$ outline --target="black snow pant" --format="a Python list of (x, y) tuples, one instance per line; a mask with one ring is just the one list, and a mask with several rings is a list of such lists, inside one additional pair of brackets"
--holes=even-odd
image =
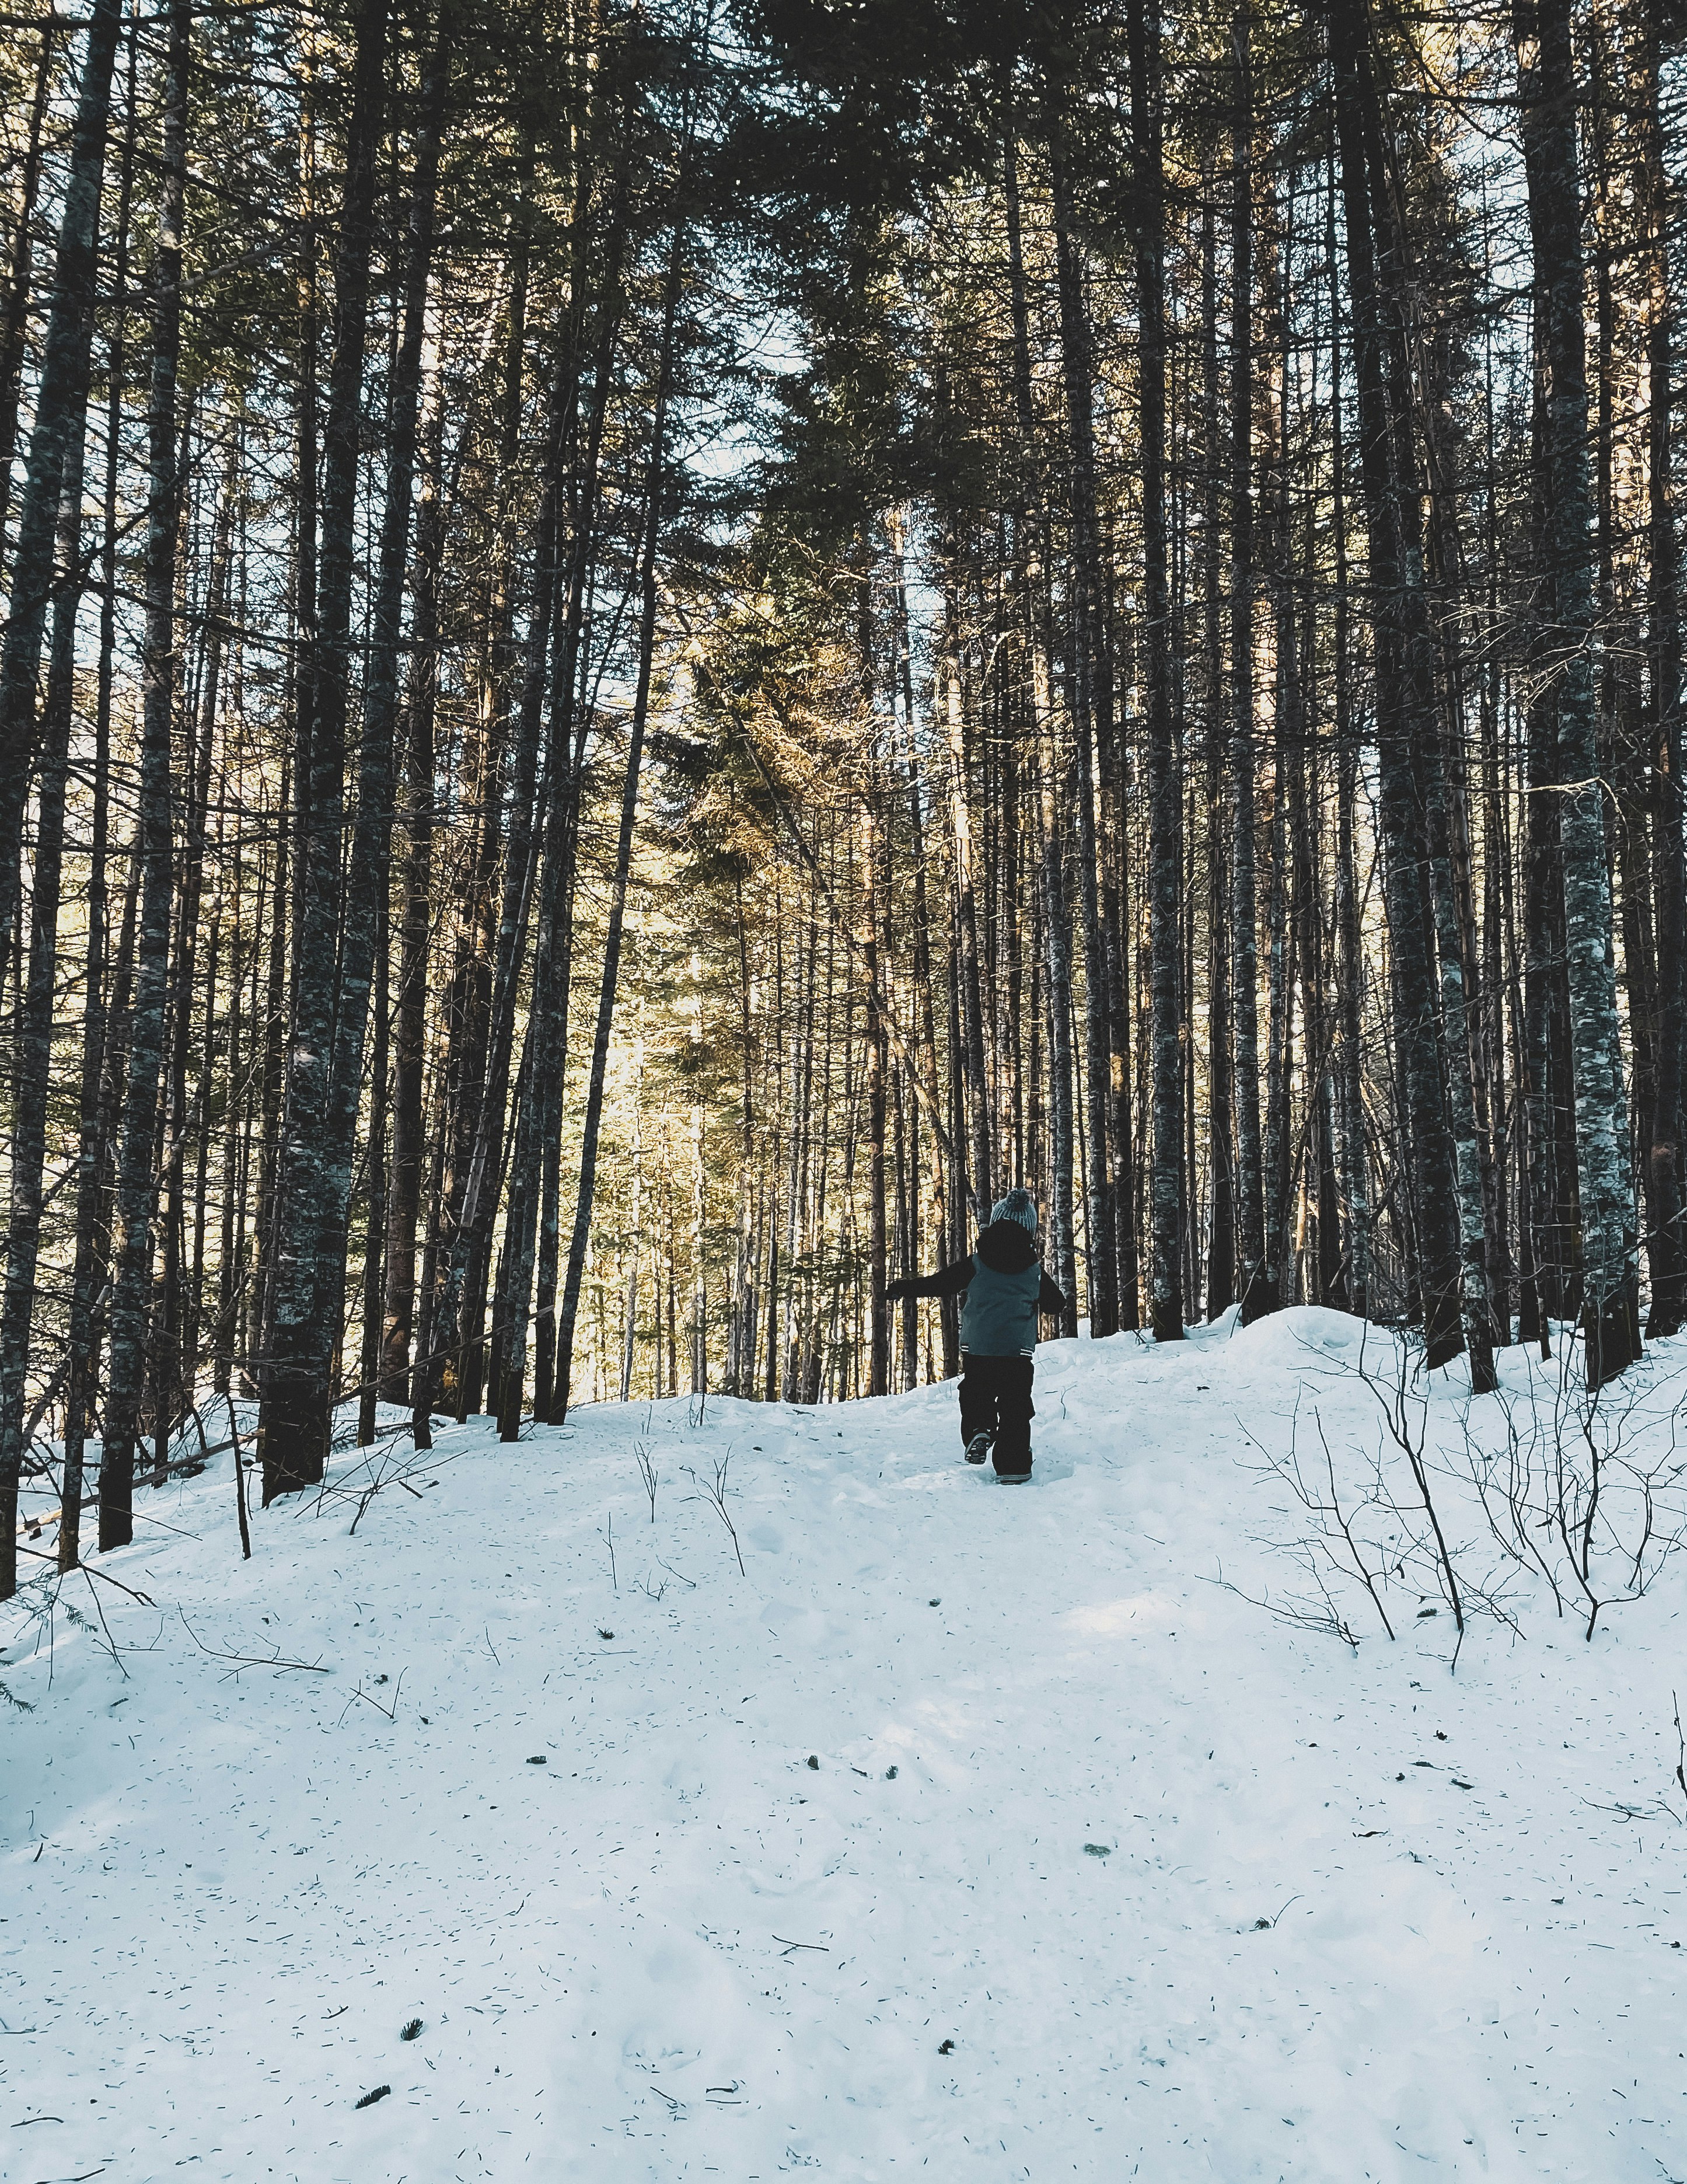
[(1025, 1477), (1031, 1471), (1030, 1424), (1035, 1412), (1032, 1396), (1035, 1362), (1031, 1357), (964, 1355), (962, 1376), (959, 1384), (961, 1438), (966, 1444), (981, 1432), (994, 1434), (994, 1467), (999, 1476)]

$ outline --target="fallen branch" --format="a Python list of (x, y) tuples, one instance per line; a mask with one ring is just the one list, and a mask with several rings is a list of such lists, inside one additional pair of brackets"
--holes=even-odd
[[(146, 1479), (136, 1483), (156, 1485), (166, 1477), (182, 1472), (197, 1473), (203, 1468), (211, 1458), (239, 1446), (238, 1440), (231, 1440), (175, 1460), (164, 1466), (161, 1472), (155, 1468), (149, 1469)], [(31, 1529), (58, 1521), (62, 1516), (62, 1504), (51, 1509), (19, 1517), (20, 1533), (26, 1536)], [(99, 1498), (97, 1490), (81, 1497), (79, 1506), (83, 1511), (97, 1507)]]
[(328, 1674), (331, 1671), (320, 1662), (308, 1663), (282, 1658), (278, 1649), (272, 1657), (244, 1656), (231, 1652), (209, 1646), (200, 1640), (186, 1617), (185, 1612), (178, 1607), (178, 1613), (190, 1637), (198, 1649), (210, 1657), (235, 1664), (230, 1673), (236, 1676), (247, 1666), (263, 1666), (279, 1673), (291, 1670)]

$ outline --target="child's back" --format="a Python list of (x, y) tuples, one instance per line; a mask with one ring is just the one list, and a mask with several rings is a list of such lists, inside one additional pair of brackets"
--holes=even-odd
[(993, 1447), (997, 1475), (1005, 1479), (1027, 1479), (1031, 1473), (1030, 1424), (1034, 1413), (1032, 1390), (1040, 1312), (1063, 1310), (1065, 1299), (1044, 1271), (1038, 1254), (1036, 1206), (1027, 1191), (1016, 1188), (998, 1202), (973, 1253), (931, 1275), (891, 1283), (884, 1291), (888, 1299), (965, 1293), (960, 1337), (964, 1363), (959, 1388), (962, 1436), (968, 1462), (981, 1463)]
[(1033, 1357), (1038, 1339), (1038, 1306), (1044, 1278), (1034, 1235), (1014, 1218), (994, 1219), (981, 1234), (972, 1259), (972, 1275), (966, 1290), (961, 1323), (961, 1348), (969, 1357)]

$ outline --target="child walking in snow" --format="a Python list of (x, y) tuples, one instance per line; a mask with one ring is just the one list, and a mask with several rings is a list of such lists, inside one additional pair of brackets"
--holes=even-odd
[(963, 1369), (960, 1384), (960, 1428), (967, 1462), (981, 1465), (993, 1447), (995, 1473), (1003, 1481), (1027, 1479), (1031, 1476), (1030, 1424), (1034, 1414), (1032, 1391), (1040, 1312), (1062, 1311), (1066, 1299), (1040, 1266), (1037, 1245), (1038, 1213), (1028, 1191), (1016, 1187), (998, 1201), (972, 1254), (930, 1275), (891, 1282), (883, 1292), (888, 1300), (966, 1293), (961, 1326)]

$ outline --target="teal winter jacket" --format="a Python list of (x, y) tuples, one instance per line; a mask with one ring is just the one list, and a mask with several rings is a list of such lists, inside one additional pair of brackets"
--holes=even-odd
[(1035, 1237), (1017, 1222), (994, 1221), (981, 1233), (976, 1251), (933, 1274), (888, 1284), (886, 1298), (966, 1294), (961, 1322), (961, 1348), (969, 1357), (1032, 1357), (1038, 1343), (1039, 1314), (1064, 1309), (1065, 1297), (1040, 1267)]

